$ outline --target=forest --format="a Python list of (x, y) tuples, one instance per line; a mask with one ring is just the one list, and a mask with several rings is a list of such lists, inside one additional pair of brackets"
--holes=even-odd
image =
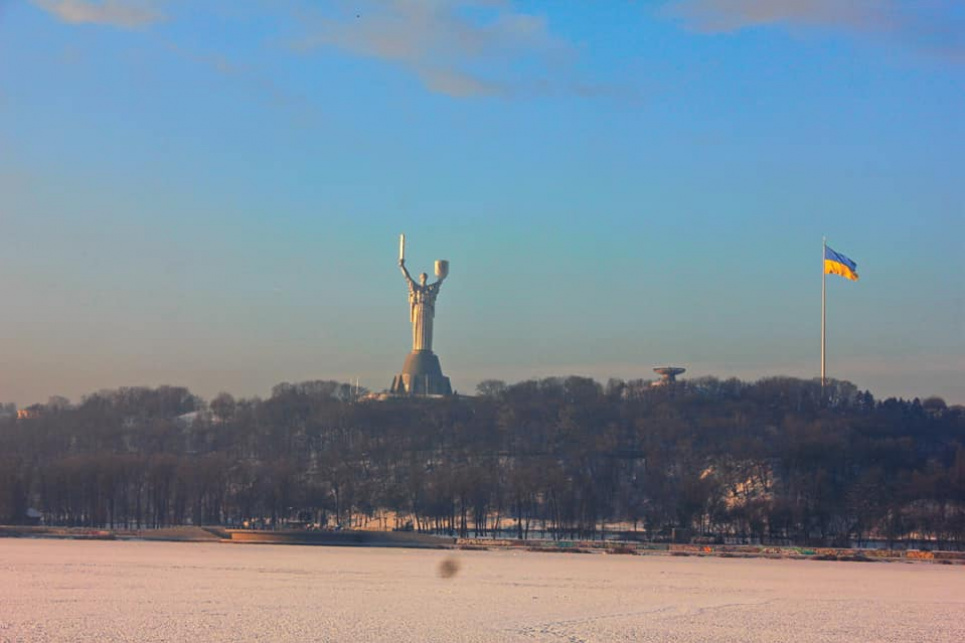
[(932, 542), (936, 548), (965, 546), (965, 407), (947, 405), (941, 398), (878, 400), (847, 382), (772, 377), (753, 382), (705, 377), (660, 387), (646, 380), (600, 382), (576, 376), (517, 382), (483, 381), (474, 395), (437, 399), (397, 398), (377, 401), (346, 384), (324, 381), (278, 384), (267, 399), (236, 399), (225, 392), (206, 402), (183, 387), (133, 387), (90, 394), (76, 404), (60, 397), (19, 411), (11, 404), (0, 406), (0, 522), (138, 529), (190, 524), (268, 528), (343, 529), (363, 528), (406, 529), (473, 537), (582, 539), (612, 537), (660, 541), (682, 533), (695, 540), (841, 546), (869, 540)]

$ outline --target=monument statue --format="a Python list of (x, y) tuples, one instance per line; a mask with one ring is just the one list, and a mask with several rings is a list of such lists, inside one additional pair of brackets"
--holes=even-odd
[(437, 260), (435, 264), (435, 275), (439, 278), (432, 284), (427, 283), (428, 277), (427, 273), (421, 273), (417, 283), (411, 276), (405, 265), (405, 235), (400, 235), (399, 267), (406, 280), (409, 291), (410, 321), (412, 328), (412, 350), (405, 362), (402, 373), (395, 377), (391, 389), (391, 393), (403, 395), (451, 395), (452, 391), (449, 379), (443, 375), (438, 357), (432, 352), (433, 326), (435, 311), (435, 303), (441, 286), (448, 274), (448, 260)]
[(439, 278), (435, 283), (427, 284), (427, 273), (421, 273), (419, 283), (414, 282), (406, 267), (404, 258), (399, 258), (399, 265), (409, 287), (410, 320), (413, 330), (413, 351), (424, 350), (432, 351), (432, 342), (433, 322), (435, 310), (435, 301), (442, 283), (447, 275), (439, 273), (439, 266), (441, 262), (437, 262), (436, 271)]

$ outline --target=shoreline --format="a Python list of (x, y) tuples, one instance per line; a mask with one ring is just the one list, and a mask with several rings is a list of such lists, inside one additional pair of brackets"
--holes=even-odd
[(282, 545), (405, 548), (475, 551), (522, 551), (540, 553), (738, 558), (758, 558), (860, 562), (900, 562), (965, 565), (965, 551), (908, 549), (904, 550), (790, 546), (677, 544), (629, 542), (564, 540), (560, 541), (446, 537), (409, 532), (349, 531), (252, 530), (188, 526), (140, 530), (0, 525), (0, 538), (16, 538), (78, 540), (198, 542), (250, 545)]

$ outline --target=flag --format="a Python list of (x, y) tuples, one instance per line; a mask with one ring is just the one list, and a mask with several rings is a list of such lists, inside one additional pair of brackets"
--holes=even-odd
[(835, 274), (843, 277), (849, 280), (856, 281), (860, 278), (856, 271), (856, 263), (842, 254), (836, 252), (829, 247), (825, 245), (824, 266), (824, 272), (827, 274)]

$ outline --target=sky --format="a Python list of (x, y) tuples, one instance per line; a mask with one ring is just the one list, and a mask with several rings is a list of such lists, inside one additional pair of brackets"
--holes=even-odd
[(387, 389), (412, 345), (405, 284), (397, 266), (399, 233), (407, 234), (407, 265), (416, 274), (447, 258), (451, 269), (436, 306), (434, 347), (457, 392), (472, 393), (480, 380), (582, 375), (601, 380), (651, 378), (653, 366), (683, 365), (689, 377), (819, 376), (823, 242), (857, 262), (860, 282), (827, 276), (828, 377), (851, 381), (879, 397), (939, 397), (965, 405), (965, 8), (958, 0), (610, 0), (606, 2), (542, 0), (198, 0), (0, 0), (0, 402), (30, 403), (124, 386), (182, 385), (201, 395), (266, 396), (278, 382), (328, 379), (356, 382), (375, 391)]

